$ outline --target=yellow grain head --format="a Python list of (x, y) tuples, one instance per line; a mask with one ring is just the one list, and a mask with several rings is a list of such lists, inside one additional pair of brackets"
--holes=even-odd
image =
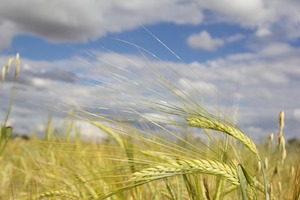
[(287, 154), (287, 153), (286, 149), (283, 149), (282, 156), (282, 163), (283, 165), (286, 158)]
[(16, 55), (16, 59), (15, 74), (15, 78), (17, 78), (19, 74), (20, 68), (20, 57), (18, 52)]
[(291, 168), (291, 173), (292, 177), (295, 177), (295, 169), (293, 165)]
[(267, 170), (268, 168), (268, 158), (266, 157), (264, 161), (264, 169)]
[(279, 140), (279, 146), (280, 150), (285, 150), (285, 139), (283, 135), (280, 135)]
[(14, 60), (14, 58), (10, 58), (8, 61), (7, 66), (7, 73), (8, 73)]
[(278, 120), (280, 131), (281, 133), (283, 131), (284, 125), (284, 111), (280, 111), (279, 115)]
[(257, 173), (259, 174), (261, 171), (261, 161), (259, 159), (257, 167)]
[(271, 148), (273, 144), (274, 135), (272, 132), (269, 136), (269, 148)]
[(268, 188), (267, 186), (268, 192), (271, 196), (272, 195), (273, 189), (273, 188), (272, 184), (268, 184)]
[(6, 66), (3, 66), (2, 69), (1, 76), (1, 80), (4, 81), (5, 80), (6, 70)]
[(274, 134), (272, 132), (269, 137), (269, 142), (272, 143), (274, 138)]
[(282, 185), (280, 181), (279, 180), (278, 185), (279, 196), (281, 196), (282, 192)]
[(254, 186), (256, 187), (258, 185), (257, 178), (255, 175), (253, 178)]

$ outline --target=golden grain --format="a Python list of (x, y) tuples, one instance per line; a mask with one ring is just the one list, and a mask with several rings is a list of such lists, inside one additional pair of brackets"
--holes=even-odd
[(4, 81), (5, 80), (6, 70), (6, 66), (4, 66), (2, 67), (1, 80)]
[(271, 149), (273, 145), (274, 135), (272, 132), (269, 136), (269, 149)]
[(268, 168), (268, 158), (266, 157), (264, 161), (264, 167), (266, 171)]
[(261, 171), (261, 167), (262, 165), (260, 159), (257, 164), (257, 173), (259, 174)]
[(293, 178), (295, 175), (295, 169), (293, 165), (291, 168), (291, 174)]
[(280, 181), (278, 182), (278, 186), (279, 196), (283, 195), (282, 194), (282, 185)]
[(63, 190), (55, 190), (57, 191), (46, 192), (39, 195), (38, 195), (36, 199), (46, 199), (50, 197), (63, 197), (69, 199), (79, 199), (79, 197), (77, 193), (71, 191)]
[(16, 55), (16, 56), (15, 60), (16, 59), (15, 63), (16, 61), (15, 65), (16, 63), (15, 70), (15, 78), (17, 78), (19, 74), (20, 68), (20, 56), (18, 52)]
[(287, 152), (286, 149), (283, 149), (282, 156), (282, 164), (284, 164), (284, 162), (287, 156)]
[(280, 127), (280, 132), (282, 132), (284, 127), (284, 115), (285, 117), (284, 111), (280, 111), (278, 119), (279, 129)]

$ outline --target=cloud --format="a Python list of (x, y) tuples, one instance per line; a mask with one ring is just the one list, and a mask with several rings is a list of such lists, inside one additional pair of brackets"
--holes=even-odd
[[(290, 40), (300, 37), (299, 26), (300, 21), (299, 12), (300, 8), (299, 3), (295, 0), (282, 1), (280, 0), (267, 1), (263, 0), (254, 0), (250, 1), (244, 0), (201, 0), (197, 1), (189, 0), (169, 0), (153, 1), (149, 0), (137, 1), (139, 0), (131, 1), (107, 0), (98, 1), (88, 0), (84, 1), (76, 0), (66, 0), (62, 1), (56, 0), (48, 1), (44, 0), (40, 1), (30, 0), (25, 1), (19, 0), (3, 0), (0, 9), (0, 26), (1, 30), (0, 37), (1, 40), (0, 49), (10, 46), (12, 40), (15, 36), (25, 34), (38, 36), (48, 41), (57, 43), (64, 42), (86, 42), (100, 38), (110, 33), (117, 33), (134, 29), (143, 25), (150, 25), (164, 22), (168, 23), (198, 25), (204, 21), (221, 22), (238, 25), (255, 31), (256, 36), (261, 37), (273, 37), (285, 40)], [(209, 45), (203, 47), (210, 49), (216, 46), (221, 46), (222, 40), (215, 40), (211, 48)]]
[(272, 33), (270, 29), (263, 27), (264, 28), (259, 28), (255, 33), (256, 36), (260, 37), (264, 37), (272, 35)]
[(15, 24), (14, 24), (9, 21), (5, 20), (1, 20), (1, 13), (0, 16), (0, 31), (1, 29), (0, 38), (0, 42), (1, 40), (0, 46), (0, 50), (6, 48), (4, 47), (9, 47), (11, 45), (11, 41), (13, 36), (18, 34), (17, 28), (16, 28)]
[(212, 95), (216, 94), (217, 90), (217, 87), (213, 84), (209, 82), (193, 80), (192, 82), (185, 80), (187, 79), (180, 78), (178, 81), (178, 85), (181, 86), (180, 90), (186, 91), (186, 95), (187, 94), (191, 96), (192, 96), (192, 93), (196, 91), (203, 95)]
[(300, 5), (298, 1), (294, 0), (283, 1), (277, 0), (272, 1), (260, 0), (246, 1), (248, 0), (224, 0), (220, 1), (216, 0), (199, 0), (198, 4), (201, 9), (207, 10), (211, 14), (208, 19), (214, 22), (224, 22), (238, 25), (242, 27), (249, 28), (255, 30), (255, 35), (260, 38), (263, 37), (271, 37), (274, 41), (274, 38), (282, 40), (289, 40), (300, 37), (299, 26), (297, 25), (300, 21), (299, 13), (300, 9)]
[[(76, 57), (64, 60), (48, 62), (44, 61), (35, 61), (23, 59), (16, 99), (13, 105), (11, 120), (16, 131), (28, 133), (30, 128), (46, 123), (49, 111), (48, 107), (59, 112), (58, 118), (64, 119), (65, 115), (62, 111), (67, 110), (71, 107), (78, 106), (96, 114), (128, 114), (128, 107), (135, 109), (149, 117), (162, 119), (160, 113), (155, 113), (153, 109), (146, 107), (140, 108), (141, 102), (145, 104), (145, 100), (152, 102), (168, 102), (169, 104), (180, 105), (176, 98), (168, 88), (172, 85), (177, 89), (185, 90), (196, 102), (202, 103), (205, 98), (203, 105), (208, 108), (217, 107), (231, 117), (232, 111), (239, 100), (239, 110), (238, 125), (250, 135), (253, 131), (261, 133), (256, 138), (267, 136), (271, 132), (277, 132), (277, 120), (278, 112), (283, 109), (286, 113), (286, 125), (285, 132), (287, 138), (295, 136), (298, 125), (299, 103), (294, 99), (299, 99), (300, 71), (298, 66), (300, 65), (299, 49), (283, 43), (274, 43), (259, 49), (253, 49), (252, 53), (234, 54), (200, 63), (195, 61), (187, 64), (176, 62), (157, 60), (149, 55), (149, 61), (140, 55), (123, 54), (119, 55), (108, 52), (93, 52), (92, 57), (83, 57), (84, 62)], [(0, 104), (1, 118), (6, 112), (12, 86), (12, 82), (1, 83), (0, 91), (1, 106)], [(6, 61), (6, 57), (2, 56), (1, 63)], [(74, 73), (71, 79), (64, 77)], [(183, 80), (188, 80), (192, 87)], [(168, 80), (167, 84), (161, 76)], [(172, 69), (177, 72), (173, 74)], [(283, 50), (279, 51), (275, 47)]]
[(300, 109), (298, 108), (296, 108), (293, 112), (293, 116), (296, 120), (300, 121)]
[(213, 38), (207, 31), (203, 31), (197, 34), (194, 34), (188, 37), (187, 42), (190, 47), (197, 49), (201, 49), (209, 51), (213, 51), (217, 49), (219, 47), (225, 44), (223, 40), (218, 38)]
[(236, 42), (245, 38), (245, 36), (241, 34), (236, 34), (231, 36), (227, 38), (226, 37), (226, 42), (230, 43), (235, 42)]
[(223, 39), (221, 38), (214, 38), (206, 31), (201, 31), (201, 32), (197, 34), (193, 34), (189, 36), (187, 40), (187, 44), (191, 47), (195, 49), (202, 49), (208, 51), (214, 51), (216, 50), (227, 43), (232, 43), (236, 42), (245, 38), (245, 36), (241, 34), (235, 34)]
[(152, 121), (156, 123), (167, 123), (171, 121), (172, 119), (160, 114), (154, 113), (144, 113), (143, 115), (143, 119), (144, 118), (149, 121)]
[(84, 1), (76, 0), (69, 0), (61, 1), (57, 0), (49, 1), (43, 0), (41, 1), (29, 0), (25, 2), (21, 0), (5, 0), (1, 3), (0, 12), (0, 21), (1, 33), (0, 40), (7, 42), (1, 45), (7, 47), (14, 36), (24, 34), (36, 35), (53, 42), (85, 42), (103, 37), (109, 33), (114, 33), (132, 29), (138, 27), (142, 24), (154, 24), (160, 22), (172, 22), (178, 24), (198, 24), (202, 22), (203, 18), (201, 10), (196, 6), (194, 2), (189, 0), (184, 2), (180, 1), (172, 1), (168, 0), (156, 1), (147, 0), (143, 1), (130, 1), (108, 0), (98, 1), (88, 0)]
[(220, 1), (216, 0), (202, 0), (198, 2), (200, 7), (204, 8), (208, 10), (212, 11), (218, 15), (218, 20), (224, 21), (228, 21), (236, 23), (246, 27), (257, 27), (261, 24), (267, 24), (272, 23), (276, 15), (272, 7), (273, 5), (271, 4), (268, 6), (265, 5), (264, 1), (260, 0), (246, 1), (248, 0), (224, 0)]
[(289, 56), (287, 55), (295, 53), (295, 49), (288, 44), (284, 43), (282, 43), (276, 42), (278, 43), (273, 43), (268, 45), (263, 48), (260, 49), (260, 54), (264, 55), (265, 56), (275, 57), (276, 56)]

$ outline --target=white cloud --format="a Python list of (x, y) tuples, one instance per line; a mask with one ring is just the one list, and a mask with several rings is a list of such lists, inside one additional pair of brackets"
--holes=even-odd
[(273, 43), (271, 44), (266, 46), (261, 49), (260, 48), (260, 53), (265, 56), (273, 56), (288, 55), (296, 51), (295, 50), (295, 49), (289, 45), (285, 43)]
[(245, 36), (241, 34), (236, 34), (231, 36), (227, 38), (226, 37), (226, 42), (233, 43), (231, 42), (235, 42), (241, 40), (245, 38)]
[(187, 44), (191, 47), (195, 49), (202, 49), (208, 51), (214, 51), (218, 49), (220, 47), (224, 45), (226, 44), (224, 43), (231, 43), (236, 42), (245, 38), (245, 36), (241, 34), (235, 34), (226, 38), (223, 39), (219, 38), (214, 38), (206, 31), (201, 31), (201, 32), (197, 34), (193, 34), (189, 36), (187, 40)]
[(1, 40), (0, 46), (0, 50), (10, 46), (12, 38), (14, 35), (18, 34), (17, 30), (16, 29), (15, 24), (14, 24), (10, 22), (5, 20), (1, 20), (1, 13), (0, 15), (0, 31), (1, 29), (0, 38), (0, 42)]
[(213, 51), (217, 49), (219, 47), (225, 44), (223, 40), (218, 38), (214, 38), (206, 31), (204, 31), (200, 32), (200, 33), (189, 36), (187, 40), (188, 45), (193, 48), (197, 49), (201, 49), (209, 51)]
[[(8, 47), (15, 36), (23, 34), (36, 35), (51, 42), (85, 42), (103, 37), (109, 33), (115, 33), (133, 29), (143, 25), (155, 24), (163, 22), (169, 22), (179, 24), (187, 24), (196, 25), (201, 24), (204, 20), (218, 22), (224, 22), (248, 28), (255, 30), (256, 37), (268, 36), (284, 39), (292, 39), (300, 37), (299, 26), (300, 19), (299, 15), (300, 7), (298, 2), (294, 0), (289, 0), (285, 1), (277, 0), (268, 1), (264, 0), (254, 0), (250, 1), (244, 0), (200, 0), (196, 1), (192, 0), (163, 0), (159, 1), (143, 0), (124, 1), (114, 0), (103, 0), (99, 1), (87, 0), (83, 1), (77, 0), (66, 0), (62, 1), (56, 0), (49, 1), (43, 0), (39, 1), (33, 0), (21, 1), (23, 0), (2, 0), (0, 10), (0, 26), (1, 30), (0, 37), (1, 41), (0, 48)], [(217, 39), (212, 46), (220, 46), (222, 41)], [(211, 14), (206, 17), (203, 11), (207, 11)], [(212, 47), (203, 46), (209, 49)]]
[(264, 23), (272, 23), (276, 15), (273, 10), (271, 6), (266, 6), (263, 0), (255, 0), (251, 1), (243, 0), (224, 0), (220, 1), (216, 0), (198, 0), (199, 6), (212, 11), (216, 13), (219, 17), (218, 19), (222, 21), (227, 21), (234, 22), (243, 26), (252, 27), (256, 27)]
[(154, 113), (144, 113), (143, 115), (143, 119), (144, 118), (147, 120), (152, 121), (156, 123), (166, 123), (171, 121), (169, 120), (173, 120), (172, 119), (160, 114)]
[(274, 40), (274, 38), (287, 40), (300, 37), (299, 26), (296, 25), (299, 24), (300, 18), (299, 16), (300, 8), (299, 2), (295, 0), (289, 0), (285, 1), (277, 0), (270, 1), (266, 0), (255, 0), (251, 1), (243, 0), (198, 0), (199, 7), (209, 11), (214, 14), (208, 19), (218, 22), (224, 22), (232, 24), (236, 24), (243, 27), (250, 28), (256, 30), (256, 36), (261, 37), (263, 36), (266, 37), (272, 36)]
[(84, 42), (102, 37), (108, 33), (114, 33), (132, 29), (144, 24), (152, 24), (160, 22), (171, 22), (179, 24), (198, 24), (202, 22), (203, 18), (201, 10), (196, 6), (195, 2), (189, 0), (184, 2), (168, 0), (157, 1), (145, 0), (141, 1), (137, 0), (131, 1), (107, 0), (96, 1), (90, 0), (81, 1), (79, 0), (66, 0), (62, 1), (56, 0), (50, 1), (44, 0), (40, 1), (32, 0), (25, 1), (19, 0), (5, 0), (1, 2), (0, 13), (0, 24), (1, 30), (0, 37), (1, 41), (5, 41), (7, 44), (1, 44), (2, 48), (9, 45), (12, 38), (18, 34), (26, 34), (37, 35), (49, 41), (56, 42), (66, 42), (71, 41), (79, 42)]
[(293, 112), (293, 115), (294, 119), (298, 120), (299, 122), (300, 120), (300, 108), (296, 108)]
[(190, 95), (191, 97), (193, 92), (198, 92), (203, 95), (212, 95), (216, 94), (217, 90), (217, 88), (214, 84), (207, 82), (203, 81), (191, 80), (188, 81), (188, 80), (181, 78), (178, 81), (178, 83), (183, 91), (186, 91), (186, 94)]
[[(84, 58), (89, 62), (81, 62), (76, 57), (66, 60), (47, 62), (26, 60), (22, 60), (23, 65), (20, 76), (20, 83), (13, 109), (11, 118), (17, 130), (26, 130), (28, 124), (33, 127), (46, 121), (48, 112), (46, 108), (68, 109), (71, 105), (79, 105), (95, 113), (110, 114), (119, 114), (129, 106), (135, 108), (141, 101), (146, 100), (152, 102), (167, 102), (171, 104), (180, 105), (174, 96), (165, 86), (173, 85), (187, 92), (196, 101), (202, 104), (201, 98), (205, 99), (205, 106), (209, 107), (218, 106), (222, 108), (235, 104), (236, 99), (240, 99), (239, 108), (239, 124), (243, 130), (259, 130), (263, 136), (277, 129), (277, 117), (280, 110), (284, 109), (287, 115), (294, 119), (298, 119), (300, 104), (294, 99), (300, 99), (299, 89), (300, 79), (300, 66), (299, 49), (293, 48), (287, 45), (274, 43), (264, 49), (258, 49), (252, 53), (235, 54), (202, 63), (194, 62), (188, 64), (155, 60), (128, 54), (124, 55), (126, 59), (111, 53), (95, 52), (93, 59)], [(0, 107), (1, 115), (6, 112), (11, 90), (11, 82), (4, 82), (0, 88), (0, 96), (1, 102)], [(289, 137), (295, 136), (293, 129), (297, 128), (297, 122), (289, 121), (287, 116), (287, 126), (285, 132)], [(153, 109), (143, 107), (140, 111), (147, 116), (162, 119)], [(71, 81), (65, 77), (71, 72), (77, 72)], [(270, 52), (272, 46), (285, 49), (281, 51)], [(168, 85), (158, 76), (163, 75), (169, 82)], [(167, 66), (171, 66), (178, 74), (173, 73)], [(6, 62), (6, 57), (2, 57), (1, 63)], [(193, 87), (189, 86), (185, 79), (189, 81)], [(87, 85), (80, 81), (85, 81), (91, 85)], [(150, 68), (149, 59), (152, 63)], [(110, 65), (105, 61), (110, 61)], [(61, 113), (59, 118), (63, 118)]]
[(260, 28), (256, 31), (255, 35), (259, 37), (264, 37), (272, 35), (272, 33), (270, 29), (263, 27), (265, 28)]

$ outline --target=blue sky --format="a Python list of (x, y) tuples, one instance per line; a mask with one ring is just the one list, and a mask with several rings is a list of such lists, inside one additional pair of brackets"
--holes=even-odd
[[(204, 101), (208, 108), (218, 105), (230, 116), (238, 103), (238, 125), (255, 138), (267, 137), (269, 133), (278, 131), (277, 116), (280, 110), (286, 110), (286, 137), (299, 137), (300, 133), (300, 94), (299, 90), (300, 82), (300, 4), (297, 0), (279, 1), (255, 0), (251, 1), (241, 0), (168, 0), (154, 1), (146, 0), (124, 1), (116, 0), (96, 1), (88, 0), (84, 2), (67, 0), (39, 1), (4, 0), (1, 4), (0, 13), (0, 57), (1, 65), (5, 65), (10, 57), (20, 52), (22, 60), (19, 88), (10, 121), (17, 131), (23, 133), (34, 131), (42, 131), (49, 112), (46, 108), (67, 105), (91, 105), (108, 108), (123, 108), (118, 102), (131, 102), (131, 97), (122, 97), (116, 95), (128, 90), (135, 94), (145, 94), (154, 100), (158, 97), (145, 88), (152, 88), (162, 93), (165, 101), (174, 101), (162, 88), (158, 88), (153, 78), (149, 78), (149, 62), (139, 50), (128, 43), (132, 43), (154, 53), (160, 60), (147, 55), (154, 67), (174, 85), (194, 98)], [(1, 112), (5, 113), (12, 83), (9, 79), (2, 85), (0, 97), (4, 103), (0, 105)], [(92, 83), (101, 83), (103, 87), (88, 86), (81, 81)], [(154, 111), (145, 110), (145, 116), (159, 116)], [(156, 37), (183, 60), (180, 60), (161, 44)], [(183, 77), (174, 76), (167, 66), (171, 67)], [(111, 99), (108, 104), (106, 98), (94, 94), (104, 94)], [(57, 121), (63, 121), (63, 116), (55, 114)], [(128, 78), (129, 82), (119, 80), (116, 76)], [(134, 83), (141, 83), (143, 88), (135, 88)], [(116, 93), (109, 93), (108, 86), (112, 87)], [(186, 80), (192, 84), (196, 90), (192, 90)], [(93, 136), (93, 131), (86, 135)], [(112, 99), (120, 100), (113, 103)]]
[(169, 51), (159, 46), (155, 38), (148, 33), (145, 28), (150, 31), (181, 57), (187, 62), (196, 61), (204, 61), (233, 53), (238, 53), (247, 52), (247, 41), (244, 37), (239, 40), (220, 47), (217, 51), (206, 51), (202, 49), (190, 48), (186, 40), (190, 35), (204, 31), (209, 32), (212, 36), (224, 39), (236, 35), (250, 36), (253, 34), (253, 30), (249, 30), (238, 26), (224, 23), (204, 24), (200, 26), (184, 25), (179, 25), (172, 23), (159, 23), (154, 25), (150, 25), (145, 27), (141, 25), (132, 30), (125, 31), (120, 33), (109, 33), (108, 35), (95, 40), (82, 43), (74, 41), (75, 42), (52, 43), (38, 36), (33, 36), (24, 34), (14, 37), (10, 47), (3, 50), (4, 55), (18, 52), (25, 58), (37, 60), (49, 60), (47, 61), (62, 59), (71, 57), (75, 55), (79, 55), (83, 52), (89, 49), (100, 49), (103, 47), (118, 53), (134, 53), (135, 50), (118, 40), (122, 40), (131, 42), (155, 53), (164, 59), (176, 61), (177, 58), (171, 55)]

